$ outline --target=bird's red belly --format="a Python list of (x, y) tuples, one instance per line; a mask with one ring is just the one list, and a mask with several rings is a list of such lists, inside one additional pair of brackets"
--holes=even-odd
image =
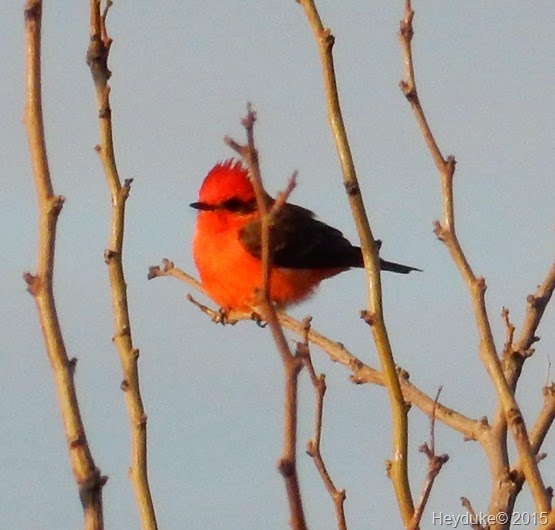
[[(214, 301), (226, 310), (231, 309), (248, 312), (259, 303), (259, 293), (262, 286), (262, 268), (261, 261), (249, 254), (237, 239), (228, 235), (213, 238), (207, 243), (205, 239), (201, 241), (195, 238), (194, 249), (194, 256), (204, 288)], [(297, 302), (311, 295), (322, 279), (341, 273), (341, 269), (295, 269), (273, 268), (271, 272), (270, 291), (272, 300), (281, 308)]]

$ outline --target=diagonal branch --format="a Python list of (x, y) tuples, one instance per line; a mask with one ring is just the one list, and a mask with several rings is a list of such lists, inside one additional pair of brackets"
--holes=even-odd
[(139, 351), (133, 344), (127, 297), (127, 288), (122, 261), (125, 223), (125, 206), (130, 190), (132, 179), (126, 179), (122, 186), (118, 172), (114, 149), (110, 101), (110, 87), (108, 83), (111, 74), (108, 68), (108, 58), (112, 41), (107, 32), (106, 19), (112, 0), (106, 0), (105, 7), (101, 14), (101, 0), (90, 0), (90, 43), (87, 53), (87, 62), (90, 67), (95, 87), (100, 131), (100, 142), (96, 149), (101, 159), (111, 198), (111, 226), (109, 243), (104, 255), (108, 270), (112, 300), (114, 324), (114, 332), (113, 341), (118, 352), (123, 374), (122, 388), (130, 424), (131, 434), (131, 463), (129, 471), (134, 490), (143, 530), (155, 530), (157, 526), (155, 511), (148, 481), (147, 448), (147, 419), (141, 395), (138, 365)]
[(463, 251), (456, 234), (453, 192), (453, 178), (456, 164), (454, 157), (444, 158), (427, 123), (418, 95), (414, 73), (411, 43), (414, 31), (412, 25), (414, 14), (410, 0), (405, 0), (405, 8), (404, 17), (401, 23), (399, 35), (405, 62), (406, 78), (400, 85), (415, 114), (425, 140), (440, 175), (443, 203), (443, 224), (435, 222), (435, 234), (446, 246), (451, 256), (468, 288), (474, 312), (479, 338), (479, 350), (480, 356), (496, 390), (504, 413), (512, 433), (520, 457), (522, 461), (524, 473), (529, 484), (536, 504), (537, 512), (547, 512), (550, 508), (550, 500), (540, 474), (535, 456), (532, 450), (524, 419), (510, 387), (506, 379), (496, 350), (485, 304), (485, 296), (486, 284), (484, 279), (475, 275)]
[[(433, 413), (437, 419), (462, 434), (466, 439), (475, 440), (483, 438), (484, 431), (490, 429), (486, 421), (472, 419), (438, 402), (418, 388), (410, 381), (407, 373), (399, 369), (399, 380), (404, 397), (407, 402), (417, 407), (430, 417)], [(323, 350), (333, 362), (337, 362), (348, 368), (352, 372), (351, 379), (355, 384), (375, 384), (381, 386), (387, 385), (382, 372), (364, 363), (354, 355), (341, 343), (330, 339), (311, 327), (308, 334), (309, 341)], [(165, 276), (171, 276), (191, 286), (202, 293), (206, 294), (201, 284), (192, 276), (178, 268), (170, 260), (162, 259), (162, 266), (150, 266), (148, 275), (149, 279)], [(215, 322), (223, 324), (234, 324), (241, 320), (253, 320), (253, 315), (233, 311), (225, 315), (204, 305), (194, 301), (195, 304)], [(278, 311), (278, 317), (281, 325), (303, 338), (304, 324), (282, 311)]]
[(74, 373), (77, 359), (68, 357), (55, 304), (53, 280), (57, 221), (65, 198), (54, 194), (47, 156), (42, 109), (41, 74), (41, 38), (42, 0), (28, 0), (25, 5), (26, 95), (25, 120), (38, 200), (39, 220), (37, 263), (37, 274), (25, 273), (24, 278), (35, 301), (48, 356), (52, 368), (73, 474), (79, 489), (79, 493), (84, 512), (85, 530), (100, 530), (104, 528), (103, 518), (102, 489), (107, 480), (96, 466), (87, 439), (79, 408), (74, 381)]

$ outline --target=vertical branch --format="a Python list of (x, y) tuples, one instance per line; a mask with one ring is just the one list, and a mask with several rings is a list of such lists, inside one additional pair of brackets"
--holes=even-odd
[(291, 518), (290, 523), (293, 530), (307, 530), (297, 471), (297, 447), (298, 377), (303, 365), (302, 358), (293, 354), (288, 345), (270, 295), (271, 278), (270, 241), (270, 224), (280, 205), (284, 204), (295, 185), (294, 176), (290, 181), (287, 188), (274, 203), (264, 190), (254, 138), (254, 124), (256, 120), (256, 114), (248, 103), (246, 117), (241, 121), (247, 135), (247, 145), (240, 145), (229, 137), (225, 138), (226, 143), (240, 155), (247, 165), (255, 193), (261, 225), (262, 272), (261, 285), (259, 296), (262, 316), (268, 324), (283, 363), (285, 378), (283, 452), (278, 464), (279, 471), (284, 478), (289, 504)]
[(114, 150), (110, 101), (110, 87), (108, 83), (111, 74), (108, 68), (108, 57), (112, 41), (107, 32), (106, 19), (112, 0), (107, 0), (102, 14), (100, 0), (90, 0), (90, 43), (87, 53), (87, 62), (90, 67), (96, 91), (100, 133), (100, 141), (96, 149), (100, 156), (107, 181), (111, 199), (111, 226), (109, 243), (104, 255), (108, 270), (112, 299), (114, 322), (114, 332), (113, 341), (120, 357), (123, 375), (121, 387), (125, 396), (125, 401), (131, 429), (131, 456), (130, 475), (134, 489), (143, 530), (153, 530), (157, 528), (156, 517), (148, 480), (147, 451), (147, 420), (141, 396), (138, 366), (139, 351), (133, 345), (128, 307), (127, 292), (122, 260), (124, 233), (125, 206), (130, 190), (132, 179), (126, 179), (122, 186), (118, 173)]
[(437, 391), (434, 408), (430, 420), (430, 439), (429, 443), (424, 443), (419, 449), (422, 453), (426, 455), (428, 459), (428, 469), (426, 477), (419, 500), (415, 508), (413, 519), (407, 530), (418, 530), (427, 504), (432, 490), (433, 485), (444, 464), (449, 460), (448, 454), (437, 455), (435, 449), (435, 424), (436, 416), (435, 414), (442, 387), (440, 386)]
[(100, 530), (104, 528), (103, 520), (102, 489), (107, 479), (96, 466), (89, 447), (79, 408), (74, 381), (76, 358), (69, 359), (66, 350), (57, 313), (53, 289), (53, 278), (57, 221), (65, 198), (54, 194), (48, 163), (43, 122), (41, 80), (41, 38), (42, 0), (28, 0), (25, 5), (26, 96), (25, 120), (38, 200), (39, 218), (39, 232), (36, 275), (25, 273), (24, 278), (35, 301), (48, 356), (52, 369), (74, 477), (77, 483), (84, 512), (85, 530)]
[(335, 506), (336, 518), (337, 526), (338, 530), (347, 530), (347, 526), (345, 514), (344, 503), (346, 496), (346, 492), (344, 489), (338, 490), (331, 477), (321, 453), (321, 442), (323, 418), (324, 398), (327, 388), (325, 374), (316, 374), (312, 360), (309, 345), (310, 323), (311, 317), (304, 319), (304, 342), (297, 342), (297, 355), (302, 357), (312, 383), (315, 394), (316, 407), (313, 438), (308, 441), (306, 450), (308, 455), (311, 456), (323, 482)]
[(475, 275), (462, 249), (456, 233), (455, 222), (453, 190), (453, 179), (456, 163), (454, 157), (450, 156), (445, 159), (440, 150), (425, 117), (424, 112), (419, 100), (414, 73), (411, 42), (414, 34), (412, 25), (414, 14), (410, 0), (405, 0), (404, 17), (401, 21), (399, 36), (405, 63), (405, 80), (400, 83), (400, 87), (412, 108), (426, 143), (435, 162), (440, 175), (443, 205), (443, 223), (435, 222), (435, 234), (445, 244), (469, 291), (478, 332), (480, 357), (490, 377), (499, 397), (500, 404), (514, 439), (522, 463), (524, 474), (530, 486), (538, 512), (546, 512), (550, 510), (550, 499), (539, 471), (535, 455), (532, 449), (523, 416), (505, 376), (495, 346), (485, 302), (486, 283), (484, 279)]
[(313, 0), (298, 0), (303, 7), (317, 43), (322, 65), (328, 112), (328, 118), (335, 142), (342, 168), (344, 184), (360, 241), (367, 277), (368, 299), (368, 311), (363, 312), (363, 318), (371, 327), (380, 361), (385, 377), (392, 413), (393, 428), (392, 449), (392, 456), (389, 467), (389, 472), (395, 491), (403, 522), (407, 526), (412, 520), (414, 508), (408, 475), (408, 408), (403, 396), (383, 315), (382, 292), (378, 252), (379, 246), (373, 236), (364, 205), (358, 182), (341, 111), (335, 73), (332, 49), (334, 44), (334, 38), (330, 30), (324, 27)]

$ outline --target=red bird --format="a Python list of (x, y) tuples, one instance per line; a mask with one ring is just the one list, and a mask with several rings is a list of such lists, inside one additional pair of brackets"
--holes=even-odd
[[(234, 310), (249, 312), (256, 303), (256, 290), (261, 288), (262, 279), (261, 244), (261, 225), (254, 189), (249, 179), (248, 172), (239, 161), (231, 159), (217, 165), (208, 173), (199, 191), (199, 200), (189, 206), (199, 210), (193, 244), (193, 255), (205, 290), (225, 311)], [(270, 250), (271, 272), (270, 291), (271, 299), (281, 308), (299, 302), (312, 294), (321, 281), (353, 267), (364, 267), (360, 248), (351, 244), (340, 231), (316, 219), (311, 211), (297, 205), (286, 203), (280, 208), (272, 221), (270, 229)], [(403, 274), (420, 269), (379, 259), (381, 269)]]

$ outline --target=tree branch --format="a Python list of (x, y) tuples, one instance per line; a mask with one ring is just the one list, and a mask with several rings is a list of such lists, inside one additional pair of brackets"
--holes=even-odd
[[(419, 501), (415, 508), (414, 516), (407, 530), (418, 530), (434, 483), (443, 466), (449, 459), (448, 454), (437, 455), (435, 451), (435, 407), (430, 420), (430, 439), (429, 443), (425, 443), (420, 447), (420, 451), (426, 455), (428, 459), (428, 470)], [(440, 386), (436, 395), (435, 403), (437, 404), (442, 388)]]
[(114, 149), (111, 113), (108, 59), (112, 41), (107, 32), (106, 19), (112, 0), (107, 0), (102, 14), (100, 0), (90, 0), (90, 43), (87, 53), (87, 60), (94, 82), (97, 102), (100, 134), (100, 141), (96, 149), (101, 159), (111, 198), (111, 226), (109, 243), (104, 255), (108, 269), (114, 321), (114, 332), (113, 341), (118, 352), (123, 374), (121, 388), (124, 392), (126, 408), (130, 423), (131, 437), (131, 463), (129, 471), (134, 490), (143, 530), (157, 530), (157, 525), (155, 511), (148, 479), (147, 446), (147, 419), (141, 395), (138, 365), (139, 351), (133, 344), (127, 297), (127, 288), (122, 261), (125, 223), (125, 206), (131, 187), (132, 179), (126, 179), (123, 186), (119, 177)]
[(63, 338), (54, 297), (53, 280), (57, 221), (64, 202), (64, 197), (54, 194), (47, 156), (42, 109), (41, 70), (41, 38), (42, 0), (28, 0), (24, 7), (26, 68), (26, 104), (24, 116), (38, 200), (39, 220), (37, 262), (37, 274), (25, 273), (24, 278), (35, 302), (48, 356), (53, 373), (73, 474), (78, 486), (80, 499), (84, 510), (84, 524), (86, 530), (100, 530), (104, 529), (103, 516), (102, 489), (107, 479), (96, 466), (89, 446), (80, 412), (74, 381), (76, 358), (69, 359)]
[(311, 317), (307, 317), (303, 322), (305, 328), (303, 342), (297, 342), (297, 356), (302, 358), (310, 377), (315, 393), (315, 409), (314, 434), (312, 439), (307, 442), (307, 453), (313, 460), (323, 482), (334, 504), (338, 530), (346, 530), (347, 528), (344, 507), (344, 502), (346, 497), (346, 493), (344, 489), (338, 490), (333, 482), (321, 453), (321, 442), (323, 418), (324, 400), (325, 393), (327, 388), (325, 374), (316, 374), (312, 361), (309, 346), (309, 337)]
[[(472, 419), (440, 403), (435, 403), (434, 399), (426, 394), (410, 382), (408, 374), (402, 370), (398, 368), (399, 380), (405, 400), (418, 408), (431, 417), (434, 410), (436, 419), (459, 432), (466, 438), (470, 440), (477, 440), (483, 437), (485, 430), (489, 429), (488, 421)], [(355, 384), (375, 384), (381, 386), (386, 385), (383, 373), (363, 362), (349, 351), (342, 343), (334, 341), (323, 335), (311, 327), (308, 334), (309, 341), (323, 350), (333, 362), (337, 362), (348, 368), (352, 372), (351, 379)], [(208, 296), (200, 283), (193, 277), (175, 266), (173, 262), (164, 258), (161, 266), (150, 266), (148, 275), (149, 279), (166, 276), (171, 276), (189, 285)], [(224, 314), (199, 303), (193, 299), (195, 304), (215, 322), (223, 324), (234, 324), (242, 320), (253, 320), (259, 322), (255, 315), (242, 312), (232, 312)], [(282, 311), (278, 311), (278, 317), (282, 326), (303, 338), (304, 324)], [(190, 302), (192, 297), (188, 295)]]
[(486, 284), (484, 278), (476, 277), (465, 256), (456, 234), (453, 192), (453, 179), (456, 163), (454, 157), (444, 158), (427, 123), (418, 95), (414, 74), (411, 43), (413, 35), (412, 23), (414, 15), (410, 0), (405, 0), (405, 13), (401, 23), (399, 35), (405, 60), (406, 78), (400, 85), (415, 114), (425, 140), (440, 175), (443, 203), (443, 224), (435, 222), (435, 234), (446, 246), (451, 256), (468, 288), (473, 307), (479, 338), (479, 350), (480, 356), (496, 390), (505, 416), (512, 433), (519, 455), (522, 460), (524, 472), (531, 489), (538, 513), (550, 511), (550, 500), (537, 465), (536, 459), (531, 447), (523, 416), (506, 379), (496, 350), (485, 304), (485, 296)]
[[(297, 449), (297, 422), (298, 402), (297, 398), (298, 376), (303, 366), (302, 359), (291, 352), (279, 321), (271, 296), (270, 224), (272, 215), (276, 210), (269, 205), (269, 196), (264, 190), (254, 138), (254, 127), (256, 115), (248, 103), (246, 117), (241, 121), (247, 135), (247, 144), (242, 146), (227, 136), (225, 142), (240, 155), (247, 165), (255, 193), (261, 222), (262, 276), (259, 297), (260, 305), (255, 308), (267, 322), (282, 360), (285, 378), (283, 452), (278, 464), (278, 469), (284, 478), (290, 507), (291, 527), (295, 530), (307, 530), (300, 490), (296, 463)], [(285, 203), (294, 186), (293, 180), (282, 195), (281, 204)]]
[(378, 252), (379, 246), (374, 237), (369, 223), (361, 193), (341, 111), (335, 74), (333, 54), (334, 37), (329, 29), (325, 28), (313, 0), (298, 0), (304, 10), (316, 41), (321, 60), (327, 104), (329, 124), (334, 138), (343, 173), (343, 180), (362, 249), (367, 281), (368, 310), (362, 313), (364, 320), (370, 325), (385, 380), (392, 412), (392, 457), (390, 461), (390, 474), (403, 522), (407, 526), (412, 519), (414, 508), (408, 473), (408, 407), (404, 400), (398, 377), (384, 318), (382, 300), (382, 290)]

